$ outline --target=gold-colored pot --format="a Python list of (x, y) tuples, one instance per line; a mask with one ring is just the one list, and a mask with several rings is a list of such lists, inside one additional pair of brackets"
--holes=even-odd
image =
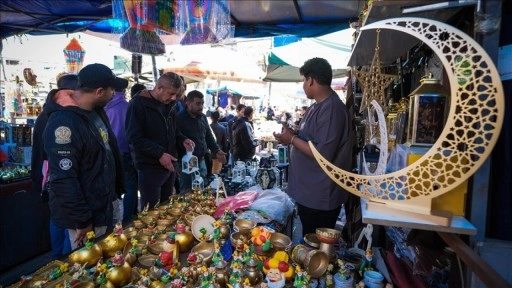
[(156, 255), (160, 254), (163, 250), (162, 246), (162, 242), (165, 240), (156, 240), (158, 241), (154, 241), (148, 245), (147, 250), (151, 253), (155, 255)]
[(73, 284), (73, 288), (94, 288), (95, 286), (96, 285), (92, 282), (88, 281), (89, 282), (82, 282), (76, 283), (74, 286)]
[(244, 219), (238, 219), (233, 222), (233, 228), (236, 232), (240, 231), (249, 232), (255, 227), (256, 227), (256, 222), (250, 220)]
[(96, 265), (96, 264), (103, 255), (102, 249), (99, 244), (94, 244), (90, 247), (83, 247), (76, 251), (75, 251), (69, 255), (69, 259), (71, 264), (79, 263), (82, 264), (87, 263), (87, 267), (90, 267)]
[(136, 228), (135, 227), (131, 227), (123, 230), (123, 234), (126, 235), (127, 239), (129, 240), (136, 236), (138, 232)]
[(141, 229), (145, 227), (146, 226), (144, 222), (141, 220), (133, 220), (133, 222), (132, 223), (134, 228), (137, 229)]
[(117, 287), (122, 287), (130, 283), (132, 275), (131, 269), (132, 270), (131, 266), (125, 261), (122, 266), (114, 266), (107, 271), (106, 276), (109, 281)]
[(99, 243), (103, 252), (103, 255), (105, 259), (107, 259), (115, 256), (116, 252), (120, 250), (123, 251), (124, 248), (128, 241), (127, 236), (123, 234), (117, 235), (113, 233), (111, 233), (111, 234), (101, 241)]
[(148, 269), (153, 266), (154, 266), (158, 256), (150, 254), (146, 254), (139, 257), (138, 256), (137, 262), (138, 266), (142, 267), (143, 268)]
[(175, 240), (179, 243), (180, 251), (181, 252), (188, 252), (193, 248), (195, 239), (191, 231), (187, 230), (183, 231), (181, 229), (179, 233), (178, 231), (175, 236)]
[(270, 240), (272, 247), (275, 251), (284, 251), (288, 252), (290, 250), (292, 241), (291, 240), (287, 235), (277, 232), (275, 232), (271, 234)]
[(191, 248), (191, 252), (194, 252), (202, 256), (204, 262), (208, 267), (211, 263), (212, 259), (215, 249), (214, 248), (214, 243), (210, 242), (203, 241)]

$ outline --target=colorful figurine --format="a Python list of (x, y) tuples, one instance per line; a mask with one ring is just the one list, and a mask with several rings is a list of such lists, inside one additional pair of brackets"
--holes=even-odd
[(293, 278), (294, 271), (293, 267), (288, 263), (289, 258), (287, 253), (283, 251), (277, 251), (272, 258), (264, 260), (263, 270), (266, 275), (267, 285), (271, 288), (279, 288), (284, 287), (286, 280), (291, 280), (292, 276)]
[(159, 255), (158, 259), (156, 261), (155, 265), (161, 268), (168, 270), (172, 268), (178, 260), (174, 255), (178, 255), (178, 246), (175, 240), (175, 233), (170, 233), (169, 235), (162, 244), (162, 250), (163, 250)]
[(299, 265), (298, 264), (295, 268), (295, 271), (296, 273), (294, 278), (293, 287), (298, 288), (302, 288), (307, 287), (308, 281), (306, 273), (303, 271)]
[(115, 266), (122, 266), (124, 263), (124, 258), (123, 254), (121, 250), (118, 250), (112, 259), (112, 264)]
[(216, 241), (214, 244), (214, 253), (212, 257), (212, 262), (216, 264), (218, 262), (222, 260), (223, 260), (223, 256), (221, 252), (220, 251), (220, 247), (218, 243)]
[(374, 267), (372, 260), (373, 260), (373, 256), (374, 254), (371, 248), (368, 248), (365, 253), (365, 257), (360, 265), (359, 270), (359, 275), (362, 277), (365, 271), (374, 270), (373, 265)]

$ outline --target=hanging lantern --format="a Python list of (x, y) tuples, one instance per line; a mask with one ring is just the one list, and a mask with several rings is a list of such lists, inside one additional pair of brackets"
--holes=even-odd
[(432, 78), (432, 74), (421, 80), (421, 85), (409, 95), (409, 114), (407, 143), (411, 145), (424, 146), (432, 146), (439, 137), (444, 127), (447, 112), (449, 92), (445, 87), (441, 85), (439, 80)]
[(240, 183), (244, 181), (245, 180), (246, 172), (246, 167), (244, 162), (242, 161), (236, 161), (235, 166), (232, 170), (232, 182), (236, 183)]
[(204, 182), (198, 171), (194, 172), (194, 178), (192, 182), (192, 190), (195, 191), (203, 191), (204, 189)]
[(83, 65), (83, 62), (85, 54), (85, 50), (81, 46), (77, 40), (74, 37), (63, 50), (67, 69), (67, 73), (74, 74), (78, 74)]
[(275, 186), (277, 178), (278, 177), (272, 165), (270, 157), (266, 151), (262, 151), (260, 154), (261, 157), (260, 162), (260, 166), (256, 174), (256, 181), (261, 188), (265, 190), (266, 189), (272, 188)]
[(199, 170), (198, 162), (198, 158), (197, 157), (193, 155), (193, 151), (187, 151), (186, 155), (182, 158), (182, 173), (191, 174)]

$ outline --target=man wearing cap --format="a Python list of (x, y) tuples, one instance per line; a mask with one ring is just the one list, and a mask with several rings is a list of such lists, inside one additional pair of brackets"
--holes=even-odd
[(167, 72), (160, 76), (154, 89), (140, 91), (129, 103), (126, 121), (126, 133), (129, 144), (133, 146), (135, 154), (135, 165), (138, 173), (139, 189), (141, 196), (141, 207), (153, 207), (159, 202), (168, 201), (172, 192), (176, 175), (174, 165), (177, 160), (177, 143), (183, 144), (188, 150), (193, 150), (194, 142), (177, 132), (176, 125), (176, 98), (179, 94), (182, 87), (182, 81), (178, 74)]
[[(104, 107), (117, 140), (120, 152), (122, 153), (122, 160), (124, 175), (125, 194), (124, 195), (122, 204), (123, 208), (122, 223), (129, 223), (137, 213), (138, 199), (138, 185), (137, 174), (131, 154), (131, 150), (126, 137), (125, 127), (126, 115), (128, 107), (125, 91), (128, 85), (128, 80), (123, 79), (121, 86), (115, 88), (114, 98)], [(114, 218), (116, 218), (115, 207), (114, 205)]]
[(87, 231), (94, 231), (97, 236), (104, 234), (108, 227), (112, 225), (113, 207), (112, 202), (120, 197), (124, 190), (122, 169), (120, 155), (116, 139), (103, 108), (112, 99), (114, 87), (122, 86), (122, 79), (116, 77), (106, 65), (96, 63), (85, 66), (78, 74), (78, 85), (75, 91), (67, 90), (61, 90), (52, 95), (52, 101), (46, 107), (49, 117), (44, 134), (44, 149), (48, 156), (49, 172), (48, 180), (49, 202), (50, 211), (52, 218), (58, 226), (68, 229), (72, 250), (85, 243)]

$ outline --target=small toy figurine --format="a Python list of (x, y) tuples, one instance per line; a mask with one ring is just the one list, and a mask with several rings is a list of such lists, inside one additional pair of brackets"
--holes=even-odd
[(199, 235), (200, 241), (204, 241), (207, 240), (206, 237), (207, 239), (206, 235), (207, 231), (206, 228), (202, 227), (199, 231), (201, 233), (200, 237)]
[(220, 233), (221, 235), (220, 229), (221, 225), (221, 221), (218, 220), (213, 223), (214, 227), (214, 231), (212, 235), (209, 237), (215, 241), (219, 239), (220, 239)]
[(144, 288), (149, 287), (151, 284), (151, 280), (149, 276), (148, 275), (148, 270), (146, 269), (141, 269), (139, 273), (140, 273), (140, 277), (141, 277), (137, 283), (137, 287)]
[(360, 265), (359, 270), (359, 275), (362, 277), (365, 271), (374, 270), (373, 267), (373, 261), (372, 263), (374, 253), (373, 252), (371, 248), (368, 248), (365, 253), (365, 257)]
[(294, 274), (294, 270), (292, 266), (288, 264), (289, 257), (287, 253), (283, 251), (277, 251), (272, 258), (265, 260), (263, 266), (263, 270), (266, 275), (267, 285), (271, 288), (279, 288), (284, 287), (286, 280), (291, 280)]
[(222, 260), (223, 260), (223, 256), (221, 252), (220, 251), (220, 247), (218, 243), (216, 241), (214, 244), (214, 253), (212, 257), (212, 262), (216, 264), (218, 262)]
[(114, 230), (113, 228), (113, 232), (114, 234), (119, 236), (120, 235), (123, 233), (123, 229), (122, 225), (120, 221), (118, 221), (115, 225)]
[(248, 262), (253, 258), (253, 254), (252, 250), (254, 249), (251, 243), (251, 246), (244, 244), (244, 252), (242, 254), (242, 259), (243, 263), (247, 263)]
[(201, 281), (200, 287), (203, 288), (212, 288), (214, 287), (212, 283), (213, 282), (213, 278), (210, 272), (206, 266), (202, 266), (201, 268), (202, 274), (200, 278), (200, 283)]
[(120, 266), (124, 264), (124, 257), (121, 250), (118, 250), (112, 259), (112, 262), (114, 266)]
[(232, 270), (231, 274), (229, 278), (229, 283), (234, 287), (237, 283), (240, 284), (242, 276), (241, 274), (240, 267), (237, 262), (232, 265)]
[(162, 248), (163, 250), (159, 255), (158, 259), (156, 261), (155, 265), (161, 268), (168, 270), (173, 267), (175, 263), (179, 259), (175, 259), (175, 253), (177, 256), (175, 249), (178, 249), (177, 242), (176, 244), (175, 237), (175, 233), (170, 233), (169, 235), (162, 244)]
[(296, 274), (294, 278), (293, 287), (298, 288), (302, 288), (307, 287), (308, 281), (307, 277), (304, 272), (298, 264), (295, 269)]

